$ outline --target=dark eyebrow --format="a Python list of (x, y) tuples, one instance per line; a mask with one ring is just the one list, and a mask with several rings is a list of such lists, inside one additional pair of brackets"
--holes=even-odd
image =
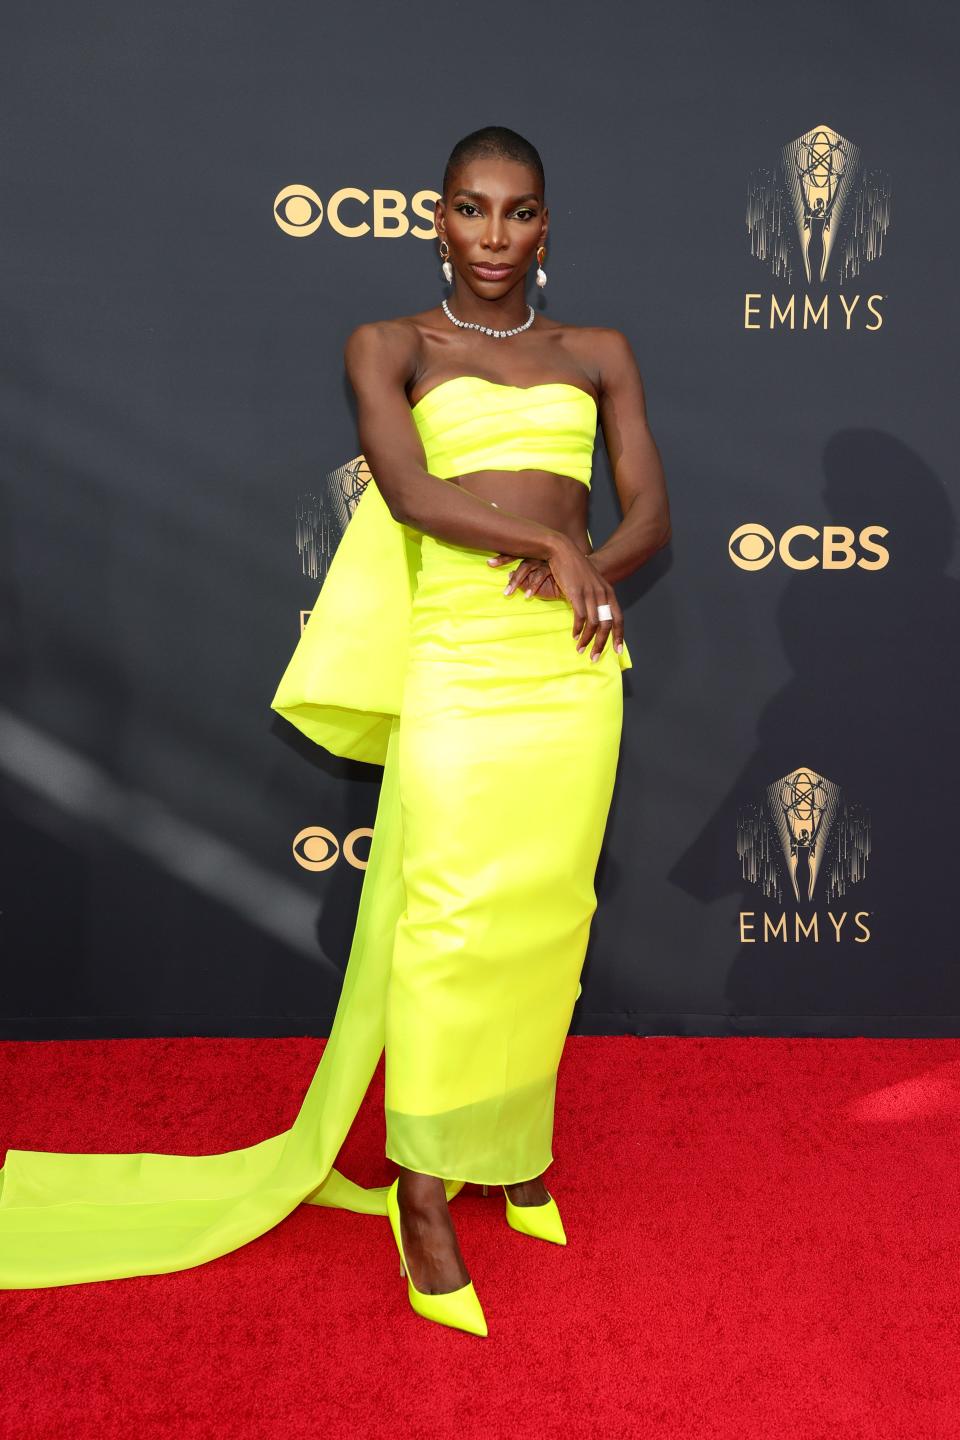
[[(462, 188), (453, 193), (456, 195), (463, 195), (480, 200), (485, 200), (490, 198), (482, 192)], [(514, 204), (526, 200), (531, 200), (538, 201), (539, 198), (536, 192), (528, 192), (528, 193), (512, 197), (509, 203)]]

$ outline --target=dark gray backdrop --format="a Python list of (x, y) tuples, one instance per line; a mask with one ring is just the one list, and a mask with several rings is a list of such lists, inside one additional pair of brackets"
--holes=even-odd
[[(957, 703), (954, 508), (957, 182), (954, 12), (945, 5), (510, 5), (499, 18), (454, 5), (130, 6), (104, 0), (94, 8), (41, 4), (7, 17), (4, 71), (2, 422), (2, 1035), (326, 1034), (346, 960), (362, 873), (341, 847), (373, 818), (380, 771), (326, 757), (267, 709), (317, 589), (297, 551), (298, 517), (358, 448), (341, 346), (357, 322), (424, 308), (445, 293), (433, 241), (395, 233), (343, 236), (329, 225), (329, 198), (346, 186), (370, 196), (343, 207), (349, 224), (374, 220), (377, 192), (396, 192), (409, 217), (416, 193), (437, 188), (451, 144), (479, 124), (510, 124), (541, 149), (551, 213), (546, 310), (558, 319), (622, 328), (637, 353), (671, 492), (674, 543), (620, 589), (631, 652), (620, 777), (598, 879), (599, 906), (574, 1028), (584, 1032), (956, 1034), (960, 1003), (954, 934)], [(847, 185), (825, 287), (805, 280), (783, 148), (802, 136)], [(739, 527), (812, 527), (788, 553), (822, 558), (821, 533), (826, 526), (884, 528), (882, 569), (735, 565), (727, 544)], [(312, 187), (326, 208), (315, 233), (294, 238), (277, 223), (274, 200), (287, 185)], [(806, 293), (830, 300), (829, 326), (768, 326), (770, 294), (801, 307)], [(590, 526), (597, 541), (617, 522), (603, 445), (597, 448)], [(335, 837), (328, 868), (309, 870), (293, 856), (294, 837), (319, 828)], [(814, 895), (802, 830), (807, 801), (817, 840)], [(790, 880), (790, 839), (798, 839), (799, 902)], [(862, 297), (846, 330), (839, 295)], [(764, 935), (764, 915), (788, 930)]]

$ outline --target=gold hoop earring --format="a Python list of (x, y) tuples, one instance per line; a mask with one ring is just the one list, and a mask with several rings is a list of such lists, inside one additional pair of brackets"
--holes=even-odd
[(541, 246), (537, 251), (538, 268), (536, 274), (536, 283), (538, 287), (542, 288), (546, 286), (547, 280), (547, 276), (542, 267), (543, 260), (545, 257), (545, 247)]
[(445, 240), (440, 240), (440, 253), (443, 261), (442, 268), (444, 276), (448, 285), (452, 285), (453, 281), (453, 268), (451, 263), (448, 258), (449, 254), (449, 246)]

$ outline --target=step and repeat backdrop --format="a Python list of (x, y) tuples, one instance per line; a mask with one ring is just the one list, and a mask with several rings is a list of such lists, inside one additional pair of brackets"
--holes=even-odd
[[(619, 588), (631, 654), (619, 779), (597, 880), (599, 902), (573, 1028), (581, 1033), (960, 1034), (960, 976), (955, 938), (958, 810), (957, 336), (956, 17), (949, 7), (853, 5), (512, 6), (501, 22), (447, 5), (133, 6), (102, 0), (94, 9), (50, 4), (9, 17), (2, 329), (2, 860), (0, 1029), (5, 1037), (328, 1033), (349, 949), (382, 772), (322, 753), (268, 707), (367, 478), (341, 355), (357, 323), (422, 310), (445, 296), (432, 206), (452, 144), (481, 124), (508, 124), (539, 147), (547, 175), (549, 285), (529, 298), (552, 319), (620, 328), (633, 343), (667, 476), (674, 541)], [(599, 436), (589, 520), (597, 544), (617, 525), (616, 496)]]

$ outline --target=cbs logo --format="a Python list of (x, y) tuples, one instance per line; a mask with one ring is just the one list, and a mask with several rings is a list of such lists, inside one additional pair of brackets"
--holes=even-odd
[(777, 554), (787, 567), (796, 570), (808, 570), (819, 566), (828, 570), (840, 570), (858, 567), (867, 570), (880, 570), (889, 563), (889, 551), (876, 541), (890, 532), (880, 525), (867, 526), (857, 534), (847, 526), (826, 526), (822, 530), (806, 525), (793, 525), (781, 535), (779, 540), (763, 525), (751, 523), (739, 526), (728, 540), (728, 554), (733, 563), (743, 570), (754, 571), (765, 568)]
[[(378, 189), (368, 192), (356, 187), (343, 187), (330, 196), (325, 206), (316, 191), (303, 184), (291, 184), (280, 190), (273, 203), (274, 220), (284, 233), (299, 238), (314, 234), (325, 219), (329, 227), (337, 233), (348, 238), (357, 238), (371, 233), (378, 238), (396, 238), (409, 234), (416, 238), (430, 239), (436, 236), (433, 220), (434, 208), (439, 192), (428, 190), (417, 191), (409, 202), (402, 192), (390, 189)], [(414, 225), (410, 217), (424, 223)]]
[(314, 872), (328, 870), (336, 863), (342, 851), (344, 859), (355, 868), (363, 870), (367, 869), (367, 858), (357, 854), (358, 842), (372, 838), (373, 830), (369, 827), (359, 827), (348, 834), (341, 845), (332, 831), (320, 826), (308, 826), (299, 832), (293, 840), (292, 849), (294, 858), (301, 867)]

